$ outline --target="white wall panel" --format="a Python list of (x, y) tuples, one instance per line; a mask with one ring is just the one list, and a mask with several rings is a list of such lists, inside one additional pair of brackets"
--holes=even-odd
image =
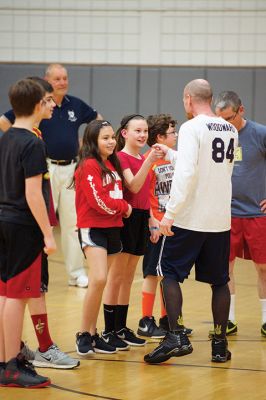
[(265, 66), (266, 36), (266, 0), (185, 0), (181, 1), (171, 0), (108, 0), (0, 0), (0, 62), (62, 62), (69, 56), (68, 62), (94, 64), (102, 63), (109, 64), (168, 65), (195, 65), (195, 59), (203, 66)]

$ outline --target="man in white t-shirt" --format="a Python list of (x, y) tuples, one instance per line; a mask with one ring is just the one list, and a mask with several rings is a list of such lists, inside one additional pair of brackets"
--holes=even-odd
[(185, 332), (176, 328), (176, 321), (181, 310), (182, 298), (179, 282), (183, 282), (189, 275), (194, 264), (196, 280), (207, 283), (212, 287), (212, 308), (215, 332), (212, 342), (212, 362), (225, 362), (231, 358), (231, 354), (227, 347), (227, 343), (225, 335), (230, 303), (230, 294), (227, 282), (229, 281), (229, 254), (231, 211), (231, 178), (234, 161), (234, 152), (237, 146), (238, 136), (236, 128), (231, 124), (223, 119), (215, 116), (211, 108), (212, 90), (208, 81), (201, 79), (197, 79), (190, 82), (185, 86), (183, 100), (185, 109), (189, 120), (182, 125), (179, 132), (178, 151), (176, 155), (175, 168), (169, 200), (166, 207), (166, 212), (160, 224), (160, 229), (164, 237), (162, 245), (161, 256), (158, 265), (158, 274), (163, 277), (161, 283), (167, 311), (170, 329), (159, 346), (143, 358), (148, 363), (161, 363), (173, 356), (180, 356), (189, 354), (194, 350)]

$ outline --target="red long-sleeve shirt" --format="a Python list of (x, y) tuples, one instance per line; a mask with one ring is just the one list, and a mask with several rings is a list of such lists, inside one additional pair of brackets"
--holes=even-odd
[(75, 173), (76, 197), (77, 227), (80, 228), (103, 227), (118, 227), (123, 226), (122, 217), (128, 210), (128, 203), (123, 199), (122, 184), (121, 179), (117, 173), (109, 160), (105, 161), (106, 166), (115, 174), (115, 181), (112, 181), (108, 174), (104, 180), (102, 177), (102, 170), (95, 159), (87, 159), (77, 169)]

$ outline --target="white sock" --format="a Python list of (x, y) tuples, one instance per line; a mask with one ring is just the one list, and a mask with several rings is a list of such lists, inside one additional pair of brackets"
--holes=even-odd
[(235, 322), (235, 294), (233, 294), (229, 297), (231, 297), (230, 305), (229, 314), (229, 320), (233, 322)]
[(266, 323), (266, 299), (260, 299), (261, 304), (262, 316), (262, 324)]

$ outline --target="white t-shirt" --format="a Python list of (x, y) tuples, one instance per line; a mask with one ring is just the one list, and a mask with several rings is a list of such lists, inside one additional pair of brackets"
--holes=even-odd
[(176, 157), (175, 164), (175, 168), (169, 200), (166, 206), (165, 218), (174, 219), (174, 226), (195, 231), (212, 232), (220, 232), (229, 230), (231, 225), (231, 199), (232, 195), (231, 178), (234, 162), (234, 155), (238, 140), (238, 134), (236, 128), (231, 124), (220, 117), (212, 117), (201, 114), (184, 123), (179, 130), (178, 147), (178, 151), (173, 153), (172, 150), (169, 155), (170, 160)]

